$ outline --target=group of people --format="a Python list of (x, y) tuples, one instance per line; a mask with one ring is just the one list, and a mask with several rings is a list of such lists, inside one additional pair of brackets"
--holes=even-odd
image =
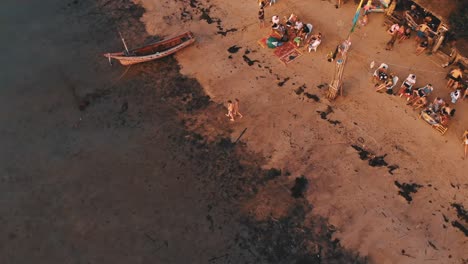
[[(286, 42), (291, 41), (297, 46), (300, 47), (305, 45), (310, 53), (312, 50), (316, 51), (317, 47), (321, 44), (322, 38), (322, 34), (320, 33), (312, 35), (313, 25), (309, 23), (304, 23), (293, 13), (288, 17), (284, 17), (282, 21), (278, 15), (273, 15), (271, 21), (271, 37), (267, 39), (267, 45), (272, 48), (278, 47)], [(259, 0), (259, 8), (258, 16), (260, 28), (265, 27), (265, 6), (269, 3), (275, 3), (273, 2)]]
[(227, 108), (228, 112), (225, 116), (229, 117), (230, 121), (235, 121), (235, 117), (239, 116), (241, 119), (243, 116), (239, 111), (239, 99), (235, 98), (234, 102), (231, 101), (233, 100), (228, 100), (227, 103)]
[[(446, 127), (450, 120), (450, 118), (454, 116), (456, 110), (451, 108), (450, 104), (438, 96), (432, 101), (429, 100), (429, 96), (434, 90), (433, 85), (429, 83), (416, 89), (417, 76), (411, 73), (402, 83), (395, 95), (393, 89), (398, 81), (398, 77), (394, 73), (388, 72), (388, 64), (382, 63), (374, 73), (373, 78), (375, 83), (376, 91), (381, 91), (385, 89), (388, 94), (399, 96), (406, 99), (408, 105), (412, 107), (415, 110), (423, 108), (421, 112), (421, 117), (427, 122), (433, 126), (441, 126)], [(451, 103), (456, 103), (456, 100), (452, 99)]]

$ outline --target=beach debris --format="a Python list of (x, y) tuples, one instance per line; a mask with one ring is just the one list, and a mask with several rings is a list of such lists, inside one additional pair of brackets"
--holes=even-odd
[(400, 195), (405, 198), (409, 205), (413, 199), (410, 194), (417, 193), (418, 189), (424, 186), (414, 183), (410, 183), (412, 184), (406, 183), (400, 183), (397, 181), (395, 181), (394, 184), (400, 189), (398, 193)]
[(306, 176), (301, 175), (301, 177), (296, 177), (295, 181), (295, 185), (291, 188), (291, 193), (292, 197), (296, 198), (300, 198), (303, 197), (308, 185), (308, 180), (304, 177)]
[(229, 47), (227, 51), (230, 53), (236, 53), (243, 47), (239, 47), (236, 45), (232, 45), (234, 46)]

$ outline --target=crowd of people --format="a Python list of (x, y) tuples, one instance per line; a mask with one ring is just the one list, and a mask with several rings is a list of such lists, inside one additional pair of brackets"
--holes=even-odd
[[(273, 15), (271, 19), (271, 36), (267, 40), (269, 47), (273, 48), (281, 46), (286, 42), (291, 41), (298, 47), (305, 47), (309, 52), (316, 51), (322, 40), (322, 35), (320, 32), (317, 34), (312, 34), (313, 26), (311, 23), (305, 23), (298, 18), (293, 12), (289, 17), (284, 16), (282, 20), (279, 15)], [(259, 8), (258, 16), (260, 27), (261, 28), (265, 27), (265, 7), (272, 3), (271, 1), (259, 0)]]
[[(468, 99), (468, 81), (463, 80), (464, 67), (460, 63), (447, 74), (447, 83), (446, 87), (449, 96), (445, 98), (440, 97), (430, 98), (434, 88), (431, 82), (417, 88), (417, 74), (410, 73), (406, 79), (402, 80), (401, 85), (397, 87), (400, 78), (390, 71), (388, 64), (382, 63), (374, 73), (375, 91), (382, 91), (406, 99), (406, 104), (416, 110), (420, 111), (420, 117), (433, 126), (446, 129), (450, 120), (455, 114), (456, 110), (452, 108), (458, 101)], [(426, 52), (430, 53), (434, 44), (438, 23), (431, 16), (412, 5), (409, 10), (404, 12), (404, 18), (398, 22), (390, 25), (387, 31), (391, 38), (386, 45), (386, 50), (392, 50), (396, 43), (400, 43), (411, 38), (414, 32), (415, 54), (420, 55)], [(316, 51), (322, 40), (322, 33), (312, 34), (313, 24), (301, 21), (294, 13), (281, 19), (279, 15), (272, 15), (271, 20), (271, 47), (278, 47), (289, 41), (293, 43), (298, 47), (305, 47), (309, 52)], [(277, 2), (273, 0), (259, 0), (259, 9), (258, 17), (261, 28), (265, 27), (265, 8)], [(350, 38), (337, 46), (336, 50), (330, 54), (328, 60), (333, 61), (338, 53), (345, 54), (352, 44)], [(363, 8), (362, 15), (357, 26), (364, 27), (369, 23), (369, 14), (374, 6), (366, 4)], [(458, 58), (458, 54), (452, 49), (449, 61), (441, 66), (443, 67), (454, 65)], [(468, 148), (468, 132), (464, 132), (465, 156)], [(234, 110), (228, 113), (229, 118), (234, 119)]]
[(449, 76), (446, 89), (451, 89), (449, 93), (450, 100), (445, 100), (441, 97), (437, 97), (433, 100), (428, 99), (434, 90), (433, 85), (429, 83), (416, 89), (417, 76), (412, 73), (404, 80), (396, 93), (393, 91), (398, 81), (398, 77), (393, 72), (389, 72), (389, 66), (383, 62), (373, 74), (373, 78), (376, 92), (385, 90), (387, 94), (396, 95), (407, 100), (407, 105), (411, 106), (414, 110), (423, 109), (421, 112), (421, 116), (425, 121), (434, 126), (440, 126), (447, 127), (448, 123), (455, 113), (455, 109), (452, 109), (450, 103), (454, 105), (461, 99), (464, 100), (468, 97), (468, 89), (466, 89), (466, 85), (463, 85), (461, 78), (463, 70), (463, 66), (459, 65), (459, 67), (451, 71), (448, 76)]

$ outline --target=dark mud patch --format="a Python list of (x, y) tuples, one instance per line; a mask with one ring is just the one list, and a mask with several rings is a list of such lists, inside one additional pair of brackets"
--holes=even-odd
[(200, 10), (202, 14), (201, 13), (200, 20), (205, 20), (208, 24), (212, 24), (212, 23), (216, 22), (216, 20), (210, 17), (209, 13), (209, 9), (205, 9), (203, 8)]
[(297, 177), (295, 180), (295, 184), (294, 185), (291, 189), (291, 193), (292, 197), (297, 198), (303, 198), (308, 186), (308, 180), (302, 175), (301, 177)]
[(197, 7), (198, 3), (196, 0), (190, 0), (190, 7), (195, 8)]
[(409, 184), (407, 183), (400, 183), (397, 181), (395, 181), (394, 184), (400, 189), (398, 193), (400, 195), (405, 198), (409, 205), (413, 199), (411, 195), (417, 193), (418, 189), (424, 186), (414, 183)]
[(328, 87), (328, 84), (326, 83), (321, 84), (317, 85), (317, 88), (320, 89)]
[(468, 237), (468, 228), (463, 225), (463, 224), (458, 221), (452, 221), (452, 226), (458, 229), (463, 233), (464, 233), (465, 236)]
[(287, 215), (278, 219), (271, 217), (266, 220), (259, 221), (251, 217), (244, 219), (243, 222), (249, 228), (246, 234), (237, 237), (235, 241), (238, 243), (239, 247), (244, 248), (256, 256), (263, 256), (265, 263), (315, 264), (326, 263), (346, 263), (361, 264), (368, 263), (367, 259), (344, 249), (341, 245), (339, 239), (333, 239), (332, 236), (336, 229), (332, 226), (328, 225), (325, 219), (319, 217), (307, 218), (306, 221), (306, 216), (311, 210), (310, 206), (297, 199), (297, 203), (292, 207)]
[(327, 106), (326, 110), (324, 111), (315, 111), (320, 115), (321, 119), (322, 119), (326, 120), (328, 115), (329, 114), (333, 112), (333, 110), (331, 106)]
[(320, 100), (320, 99), (317, 95), (308, 93), (309, 92), (304, 93), (304, 95), (309, 99), (311, 99), (315, 101), (315, 102), (319, 102)]
[(236, 45), (232, 45), (234, 46), (229, 47), (227, 51), (230, 53), (236, 53), (243, 47), (239, 47)]
[(270, 180), (278, 177), (282, 175), (282, 171), (278, 169), (274, 168), (272, 168), (267, 171), (265, 176), (266, 180)]
[(297, 95), (301, 95), (303, 92), (304, 94), (304, 92), (307, 87), (304, 83), (303, 85), (300, 86), (296, 89), (294, 91)]
[[(129, 157), (129, 161), (135, 161), (142, 170), (134, 171), (135, 175), (144, 175), (158, 166), (164, 169), (169, 160), (175, 160), (180, 167), (186, 166), (191, 170), (188, 178), (180, 174), (181, 180), (190, 181), (191, 187), (201, 190), (197, 197), (187, 202), (193, 202), (195, 206), (205, 203), (209, 204), (205, 219), (201, 218), (212, 232), (223, 222), (223, 227), (231, 229), (228, 236), (222, 231), (213, 238), (208, 234), (205, 239), (210, 243), (221, 236), (228, 241), (235, 240), (242, 251), (227, 244), (225, 252), (212, 252), (206, 257), (210, 262), (227, 263), (303, 263), (310, 261), (314, 263), (367, 263), (366, 259), (341, 247), (339, 240), (331, 238), (335, 229), (330, 227), (325, 218), (311, 217), (306, 218), (305, 214), (310, 212), (310, 206), (302, 199), (298, 199), (302, 204), (291, 204), (292, 210), (282, 218), (258, 221), (238, 211), (244, 200), (254, 197), (262, 182), (262, 175), (268, 178), (280, 179), (281, 171), (277, 169), (262, 170), (260, 165), (265, 163), (257, 155), (250, 153), (242, 143), (236, 144), (231, 141), (229, 130), (221, 125), (215, 128), (215, 140), (209, 141), (196, 132), (186, 130), (180, 117), (195, 116), (199, 113), (208, 114), (209, 110), (218, 109), (195, 80), (181, 75), (175, 58), (169, 57), (161, 60), (139, 65), (135, 67), (139, 72), (131, 78), (131, 82), (100, 94), (99, 90), (90, 94), (94, 101), (102, 102), (101, 106), (105, 111), (94, 111), (88, 122), (95, 126), (106, 126), (113, 129), (132, 130), (135, 136), (142, 137), (143, 132), (152, 135), (141, 139), (133, 157)], [(122, 109), (122, 102), (127, 102), (131, 107), (125, 108), (125, 115), (142, 124), (140, 129), (130, 126), (130, 121), (121, 126), (110, 123), (100, 124), (117, 116), (116, 109)], [(138, 17), (127, 17), (128, 8), (120, 7), (122, 18), (112, 18), (108, 21), (127, 21), (128, 24), (139, 25), (133, 34), (144, 36), (145, 30)], [(153, 136), (160, 133), (167, 148), (168, 157), (152, 156), (151, 150), (160, 148), (161, 141)], [(153, 218), (144, 209), (135, 204), (136, 209), (132, 217), (141, 221)], [(300, 180), (291, 190), (291, 195), (299, 197), (304, 195), (307, 184)], [(221, 21), (209, 16), (209, 10), (205, 10), (201, 17), (210, 24)], [(130, 242), (123, 242), (122, 246), (127, 248), (129, 252), (138, 252)], [(176, 176), (179, 171), (167, 170), (167, 176)], [(190, 6), (200, 8), (198, 1), (190, 0)], [(242, 227), (247, 230), (245, 235), (239, 231), (239, 219)], [(170, 244), (177, 248), (179, 242), (175, 237)], [(97, 13), (110, 14), (112, 10), (98, 11)], [(235, 239), (229, 236), (233, 233), (237, 234)], [(106, 199), (107, 193), (103, 193), (102, 199)], [(113, 1), (109, 6), (114, 6), (117, 1)], [(164, 241), (167, 248), (170, 242)], [(96, 188), (108, 190), (97, 185)], [(113, 175), (114, 179), (122, 175)], [(118, 220), (125, 222), (124, 217)], [(173, 192), (174, 188), (166, 191)], [(96, 27), (103, 25), (96, 23)], [(109, 248), (104, 246), (104, 251)]]
[(335, 126), (342, 123), (340, 122), (342, 121), (335, 120), (327, 119), (327, 123), (328, 122), (333, 125)]
[(218, 36), (219, 35), (226, 36), (226, 35), (231, 32), (235, 32), (238, 30), (235, 28), (230, 28), (232, 29), (229, 29), (222, 31), (223, 30), (217, 31)]
[(455, 203), (452, 203), (451, 206), (456, 209), (457, 215), (460, 220), (462, 220), (468, 224), (468, 211), (465, 209), (463, 205)]
[(278, 82), (277, 86), (278, 85), (280, 87), (284, 86), (285, 83), (291, 79), (288, 77), (284, 79), (283, 80), (283, 81)]
[(351, 147), (355, 149), (358, 153), (361, 160), (368, 160), (368, 162), (369, 166), (374, 167), (386, 167), (390, 170), (387, 171), (392, 175), (393, 175), (393, 171), (399, 168), (399, 166), (394, 164), (392, 165), (388, 165), (388, 164), (385, 160), (386, 154), (378, 156), (371, 152), (357, 145), (351, 145)]
[(388, 172), (392, 175), (393, 175), (393, 171), (400, 168), (399, 167), (398, 165), (389, 165), (388, 168), (389, 169)]
[(257, 60), (251, 60), (248, 56), (244, 55), (242, 56), (244, 60), (249, 66), (253, 66), (255, 62), (260, 62)]

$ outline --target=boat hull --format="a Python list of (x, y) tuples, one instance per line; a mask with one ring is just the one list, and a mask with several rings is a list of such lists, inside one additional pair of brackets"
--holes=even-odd
[[(162, 58), (171, 55), (184, 48), (191, 45), (195, 42), (195, 38), (191, 32), (185, 32), (185, 33), (154, 43), (148, 45), (137, 49), (131, 50), (127, 56), (126, 52), (108, 53), (103, 55), (110, 59), (115, 59), (119, 61), (124, 66), (136, 64), (150, 61)], [(161, 46), (165, 46), (160, 51), (152, 52), (150, 51), (161, 49)], [(150, 54), (138, 55), (142, 53), (148, 53)]]

